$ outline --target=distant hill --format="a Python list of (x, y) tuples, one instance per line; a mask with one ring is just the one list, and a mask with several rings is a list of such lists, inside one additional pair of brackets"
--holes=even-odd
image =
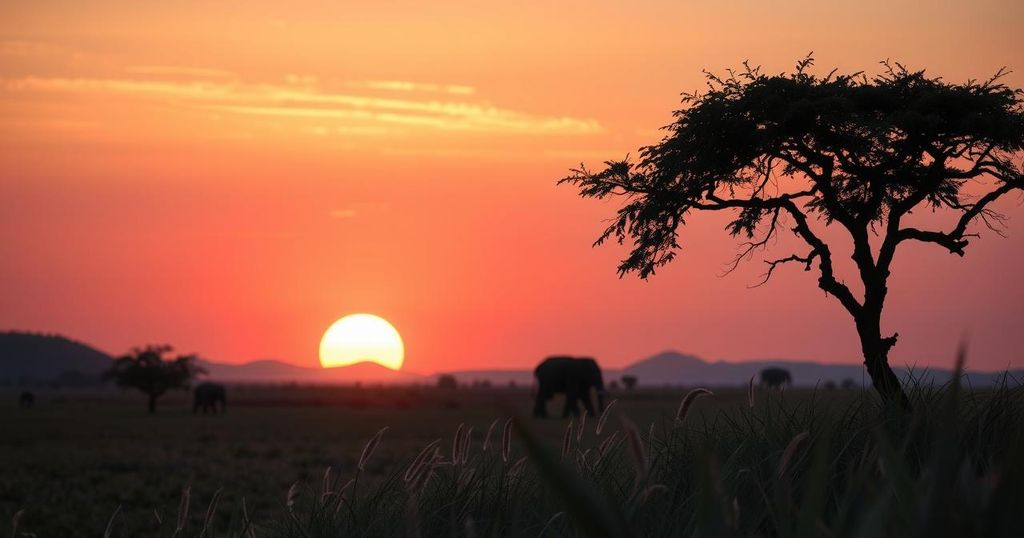
[(109, 366), (111, 359), (109, 355), (90, 346), (61, 336), (21, 332), (0, 332), (0, 384), (24, 384), (47, 383), (60, 381), (66, 384), (98, 384), (101, 373)]
[[(621, 369), (604, 368), (606, 384), (627, 374), (636, 376), (640, 385), (730, 386), (741, 385), (769, 365), (790, 370), (795, 385), (810, 386), (829, 381), (840, 382), (848, 378), (858, 384), (870, 385), (862, 364), (830, 364), (779, 359), (735, 362), (710, 362), (695, 356), (672, 351), (666, 351), (637, 361)], [(20, 332), (0, 332), (0, 385), (37, 384), (57, 384), (68, 386), (96, 384), (112, 359), (109, 355), (90, 346), (61, 336)], [(262, 383), (379, 383), (384, 384), (435, 383), (440, 373), (430, 376), (390, 370), (374, 363), (361, 363), (346, 367), (324, 369), (299, 366), (276, 360), (261, 360), (240, 364), (227, 364), (201, 359), (199, 364), (208, 370), (207, 378), (227, 382)], [(533, 382), (532, 368), (513, 370), (468, 370), (444, 372), (455, 376), (461, 385), (485, 380), (496, 386), (507, 386), (510, 382), (520, 386), (530, 386)], [(975, 386), (992, 385), (1003, 372), (968, 372), (968, 381)], [(952, 375), (948, 369), (921, 369), (916, 374), (925, 372), (929, 381), (944, 382)], [(1014, 370), (1009, 373), (1019, 382), (1024, 379), (1024, 370)], [(896, 368), (898, 375), (906, 377), (906, 369)]]
[(388, 384), (417, 382), (422, 380), (421, 376), (404, 372), (391, 370), (375, 363), (364, 362), (345, 367), (330, 368), (304, 367), (275, 360), (261, 360), (240, 364), (229, 364), (212, 362), (203, 360), (199, 364), (207, 369), (209, 378), (230, 382), (269, 383), (287, 382), (308, 383), (383, 383)]
[[(765, 359), (737, 362), (716, 361), (710, 362), (695, 356), (672, 351), (666, 351), (637, 361), (621, 369), (603, 368), (606, 385), (624, 375), (635, 375), (639, 384), (645, 386), (681, 385), (686, 386), (734, 386), (744, 384), (766, 367), (780, 367), (790, 370), (795, 386), (812, 386), (830, 381), (840, 383), (848, 378), (858, 385), (870, 386), (870, 380), (862, 364), (832, 364), (781, 359)], [(511, 381), (521, 385), (529, 385), (533, 382), (532, 369), (495, 371), (481, 370), (451, 371), (446, 373), (454, 376), (461, 384), (484, 380), (503, 385)], [(998, 381), (1004, 372), (988, 372), (968, 371), (968, 381), (976, 386), (990, 385)], [(942, 383), (951, 377), (950, 369), (924, 369), (915, 369), (915, 375), (924, 375), (927, 381)], [(1013, 370), (1009, 374), (1019, 382), (1024, 379), (1024, 370)], [(903, 368), (894, 368), (901, 378), (906, 378), (908, 371)]]
[[(57, 335), (20, 332), (0, 332), (0, 385), (20, 385), (57, 384), (67, 386), (80, 386), (99, 384), (102, 373), (109, 367), (113, 357), (88, 345)], [(393, 371), (373, 363), (361, 363), (346, 367), (328, 369), (303, 367), (275, 360), (262, 360), (241, 364), (227, 364), (201, 359), (198, 363), (208, 371), (206, 378), (228, 382), (273, 383), (408, 383), (422, 381), (421, 377), (415, 374)]]
[[(810, 386), (831, 381), (838, 383), (848, 379), (859, 385), (871, 385), (863, 364), (836, 364), (780, 359), (765, 359), (731, 362), (722, 361), (708, 362), (695, 357), (672, 351), (668, 351), (636, 362), (621, 371), (636, 376), (640, 385), (681, 385), (724, 386), (744, 383), (767, 367), (780, 367), (790, 371), (795, 385)], [(926, 368), (913, 369), (913, 375), (921, 380), (933, 383), (943, 383), (952, 377), (951, 369)], [(1004, 372), (984, 372), (967, 370), (967, 378), (970, 383), (979, 386), (991, 385), (999, 380)], [(905, 368), (893, 367), (899, 377), (906, 379), (912, 373)], [(1019, 381), (1024, 379), (1024, 370), (1013, 370), (1008, 373)]]

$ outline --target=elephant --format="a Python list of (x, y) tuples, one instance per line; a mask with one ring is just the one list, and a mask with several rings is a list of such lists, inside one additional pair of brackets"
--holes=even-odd
[(760, 374), (760, 379), (762, 384), (769, 388), (781, 388), (792, 384), (792, 378), (790, 372), (786, 369), (775, 367), (770, 367), (762, 370)]
[(588, 415), (595, 416), (595, 410), (589, 393), (592, 388), (597, 391), (598, 412), (603, 412), (605, 391), (601, 370), (594, 358), (578, 358), (566, 356), (555, 356), (547, 358), (536, 367), (534, 374), (537, 382), (535, 407), (533, 413), (533, 417), (547, 417), (546, 402), (559, 392), (566, 395), (563, 417), (567, 417), (571, 414), (575, 416), (579, 414), (577, 403), (581, 399)]
[(19, 406), (22, 408), (28, 409), (33, 407), (35, 402), (35, 395), (30, 391), (25, 391), (20, 394), (19, 401)]
[(226, 390), (224, 385), (218, 383), (208, 382), (203, 382), (195, 387), (193, 413), (195, 414), (201, 410), (203, 414), (211, 413), (217, 415), (217, 405), (219, 402), (221, 411), (226, 413)]

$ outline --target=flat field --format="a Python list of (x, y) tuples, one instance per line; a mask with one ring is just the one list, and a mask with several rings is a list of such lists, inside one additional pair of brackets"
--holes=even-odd
[[(352, 474), (366, 442), (382, 427), (388, 428), (367, 466), (368, 474), (382, 475), (408, 463), (424, 445), (438, 438), (449, 444), (460, 423), (472, 428), (472, 444), (481, 447), (490, 423), (501, 418), (489, 443), (494, 446), (506, 417), (531, 412), (532, 400), (527, 388), (464, 388), (445, 390), (429, 387), (238, 387), (230, 387), (228, 413), (216, 416), (192, 415), (188, 392), (171, 393), (160, 400), (157, 414), (147, 415), (143, 395), (133, 392), (36, 391), (38, 402), (30, 411), (17, 408), (17, 391), (0, 392), (0, 521), (8, 522), (22, 508), (19, 528), (42, 537), (100, 534), (119, 505), (131, 528), (147, 528), (146, 519), (175, 518), (182, 489), (191, 485), (191, 502), (203, 512), (215, 491), (222, 490), (217, 516), (227, 518), (238, 510), (244, 496), (252, 520), (274, 519), (284, 511), (287, 491), (294, 482), (318, 487), (327, 467), (343, 476)], [(616, 422), (620, 413), (641, 425), (671, 419), (685, 389), (639, 389), (610, 395), (617, 401), (609, 415)], [(736, 388), (698, 402), (694, 411), (711, 414), (746, 401), (745, 392)], [(533, 421), (537, 431), (552, 440), (553, 446), (560, 442), (568, 421), (556, 418)], [(563, 399), (559, 396), (548, 405), (551, 416), (559, 416)], [(803, 391), (790, 391), (793, 398)]]
[[(880, 530), (930, 527), (937, 514), (955, 514), (959, 523), (984, 527), (982, 536), (1019, 524), (1001, 501), (1020, 494), (1020, 480), (992, 481), (1001, 467), (1004, 478), (1021, 471), (1016, 453), (1021, 437), (1020, 389), (962, 395), (961, 411), (944, 416), (943, 393), (915, 395), (915, 415), (903, 426), (877, 413), (873, 393), (857, 390), (756, 390), (750, 407), (746, 387), (716, 388), (714, 395), (695, 399), (683, 423), (674, 421), (686, 387), (614, 391), (604, 431), (598, 436), (596, 420), (576, 418), (568, 436), (569, 419), (524, 419), (511, 438), (509, 457), (501, 458), (501, 435), (508, 417), (528, 416), (533, 404), (528, 388), (229, 386), (227, 414), (192, 415), (189, 392), (171, 393), (160, 400), (157, 414), (147, 414), (143, 395), (128, 391), (38, 390), (35, 408), (19, 409), (16, 390), (0, 391), (0, 519), (18, 527), (18, 536), (118, 536), (251, 536), (309, 536), (418, 534), (423, 535), (590, 535), (584, 523), (605, 516), (609, 525), (625, 522), (635, 531), (606, 533), (673, 536), (704, 534), (716, 528), (735, 536), (758, 535), (765, 529), (799, 523), (810, 499), (829, 499), (812, 505), (820, 520), (843, 535), (869, 521)], [(439, 440), (427, 472), (438, 474), (428, 487), (409, 482), (407, 470), (424, 447)], [(957, 485), (947, 504), (934, 505), (935, 493), (934, 473), (944, 468)], [(959, 458), (978, 469), (978, 477), (958, 476), (944, 457)], [(959, 515), (964, 499), (977, 499), (977, 488), (992, 488), (984, 505)], [(357, 468), (367, 442), (387, 427), (361, 472)], [(177, 533), (184, 489), (189, 491), (185, 533)], [(549, 414), (560, 416), (561, 396), (549, 403)], [(572, 507), (571, 499), (594, 496), (585, 506)], [(361, 478), (343, 495), (343, 485), (358, 474)], [(942, 447), (963, 446), (964, 451), (946, 455)], [(470, 437), (452, 445), (460, 429)], [(909, 515), (933, 514), (919, 521)], [(891, 491), (903, 496), (894, 504)]]

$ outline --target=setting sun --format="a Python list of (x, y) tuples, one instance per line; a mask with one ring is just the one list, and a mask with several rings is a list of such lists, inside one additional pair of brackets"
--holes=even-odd
[(326, 368), (346, 366), (360, 362), (373, 362), (390, 369), (397, 370), (401, 368), (404, 358), (404, 345), (398, 332), (386, 319), (370, 314), (359, 313), (346, 316), (332, 324), (324, 334), (321, 340), (319, 351), (321, 365)]

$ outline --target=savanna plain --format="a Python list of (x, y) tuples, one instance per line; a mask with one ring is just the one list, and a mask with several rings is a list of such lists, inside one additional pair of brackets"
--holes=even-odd
[[(2, 393), (0, 447), (0, 513), (16, 536), (767, 536), (1010, 536), (1020, 527), (1024, 486), (1022, 388), (1013, 382), (991, 389), (910, 385), (911, 410), (885, 408), (870, 390), (797, 388), (779, 391), (759, 387), (713, 388), (713, 395), (694, 388), (642, 388), (613, 392), (603, 417), (530, 419), (532, 401), (528, 388), (234, 386), (225, 415), (193, 415), (188, 392), (168, 394), (155, 415), (146, 414), (143, 398), (131, 392), (39, 391), (34, 409), (18, 409), (16, 390)], [(557, 417), (562, 401), (557, 396), (548, 409)]]

